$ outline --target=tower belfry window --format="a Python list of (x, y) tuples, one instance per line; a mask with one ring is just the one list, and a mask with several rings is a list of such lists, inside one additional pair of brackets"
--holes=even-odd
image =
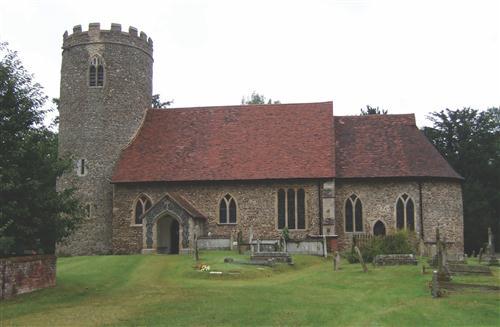
[(89, 68), (89, 86), (94, 87), (102, 87), (104, 84), (104, 62), (102, 58), (98, 56), (94, 56), (90, 61)]

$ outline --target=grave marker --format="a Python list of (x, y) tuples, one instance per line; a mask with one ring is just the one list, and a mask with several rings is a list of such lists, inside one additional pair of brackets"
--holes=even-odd
[(488, 229), (488, 243), (487, 252), (488, 250), (487, 263), (489, 265), (498, 265), (499, 263), (498, 259), (496, 258), (494, 242), (493, 234), (490, 226)]
[(363, 269), (363, 272), (368, 272), (367, 266), (366, 265), (364, 261), (361, 253), (358, 247), (356, 246), (354, 246), (354, 248), (358, 256), (358, 257)]
[(482, 261), (483, 247), (481, 247), (479, 251), (478, 258), (478, 262), (481, 263)]

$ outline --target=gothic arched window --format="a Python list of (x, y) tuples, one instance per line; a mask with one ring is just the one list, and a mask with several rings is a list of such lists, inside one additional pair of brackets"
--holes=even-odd
[(301, 188), (296, 190), (291, 188), (287, 190), (281, 189), (278, 190), (277, 208), (278, 210), (278, 229), (283, 229), (286, 227), (289, 229), (306, 229), (305, 216), (305, 191)]
[(237, 220), (237, 208), (235, 199), (229, 194), (227, 194), (220, 200), (219, 207), (219, 223), (222, 224), (236, 224)]
[(345, 207), (345, 232), (363, 232), (362, 204), (360, 200), (354, 193), (346, 200)]
[(102, 87), (104, 83), (104, 64), (103, 59), (99, 56), (95, 56), (90, 60), (89, 69), (89, 86), (94, 87)]
[(152, 204), (152, 203), (148, 196), (142, 195), (137, 198), (134, 208), (134, 223), (138, 225), (143, 223), (142, 222), (142, 217), (141, 217), (147, 210), (151, 208)]
[(412, 199), (406, 194), (402, 194), (398, 199), (396, 205), (396, 225), (397, 229), (406, 229), (412, 231), (415, 229), (415, 222), (414, 215), (415, 217), (414, 203)]

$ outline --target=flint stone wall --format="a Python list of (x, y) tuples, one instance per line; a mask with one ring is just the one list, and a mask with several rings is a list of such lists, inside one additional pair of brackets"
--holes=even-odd
[(41, 289), (56, 286), (56, 256), (52, 255), (34, 255), (36, 256), (16, 257), (0, 259), (0, 285), (3, 285), (0, 289), (0, 299), (8, 299), (14, 297), (19, 294), (27, 293)]
[[(298, 182), (288, 181), (278, 182), (254, 181), (247, 182), (171, 183), (126, 183), (114, 185), (113, 230), (112, 244), (114, 253), (140, 253), (143, 244), (142, 225), (133, 225), (133, 218), (134, 204), (139, 195), (144, 194), (150, 197), (154, 204), (168, 192), (176, 192), (182, 196), (208, 217), (204, 231), (214, 237), (221, 237), (236, 240), (238, 231), (242, 231), (243, 241), (248, 242), (251, 228), (253, 231), (253, 239), (278, 239), (281, 235), (281, 230), (277, 230), (277, 193), (280, 188), (286, 189), (291, 188), (303, 188), (306, 195), (305, 207), (306, 219), (306, 230), (289, 230), (290, 237), (294, 239), (304, 239), (309, 234), (319, 234), (318, 181), (302, 181)], [(219, 224), (219, 201), (228, 193), (232, 195), (237, 203), (237, 224)]]
[[(435, 229), (439, 224), (441, 235), (445, 237), (448, 242), (453, 242), (449, 249), (449, 253), (463, 253), (463, 215), (461, 182), (457, 180), (421, 180), (422, 203), (421, 207), (418, 181), (389, 179), (383, 180), (363, 180), (336, 180), (336, 198), (335, 202), (336, 218), (336, 232), (339, 237), (339, 245), (341, 249), (348, 249), (352, 244), (352, 238), (355, 233), (345, 232), (345, 202), (350, 195), (356, 194), (362, 202), (363, 210), (363, 233), (373, 234), (373, 228), (378, 219), (384, 223), (387, 235), (396, 232), (396, 203), (399, 196), (405, 193), (412, 198), (415, 208), (415, 231), (418, 237), (423, 236), (426, 243), (435, 241)], [(420, 214), (422, 209), (423, 224), (421, 224)]]
[[(122, 150), (134, 136), (140, 125), (146, 110), (151, 106), (152, 90), (152, 43), (132, 29), (130, 33), (122, 32), (115, 27), (113, 31), (103, 30), (96, 24), (90, 24), (89, 31), (81, 31), (81, 27), (76, 26), (73, 33), (63, 37), (63, 47), (61, 73), (59, 144), (59, 156), (72, 156), (75, 161), (75, 169), (66, 173), (58, 180), (57, 189), (76, 188), (78, 197), (83, 205), (91, 205), (91, 214), (73, 235), (64, 242), (58, 245), (57, 253), (61, 255), (73, 255), (106, 254), (111, 252), (112, 186), (110, 182), (114, 166)], [(89, 87), (89, 61), (96, 54), (104, 60), (104, 87)], [(83, 158), (88, 172), (83, 176), (77, 176), (77, 167), (76, 162)]]

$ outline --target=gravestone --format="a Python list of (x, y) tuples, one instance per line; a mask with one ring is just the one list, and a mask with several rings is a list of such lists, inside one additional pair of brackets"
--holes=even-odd
[(437, 258), (437, 264), (438, 268), (437, 273), (437, 277), (439, 281), (450, 281), (451, 277), (447, 266), (446, 255), (446, 242), (442, 241), (440, 238), (439, 228), (436, 228), (436, 236)]
[(488, 229), (488, 241), (487, 252), (487, 256), (486, 260), (488, 265), (499, 265), (499, 262), (497, 258), (496, 258), (493, 234), (490, 226)]
[(195, 260), (198, 261), (199, 261), (199, 257), (198, 242), (198, 238), (196, 232), (194, 235), (194, 250)]
[(340, 270), (340, 255), (338, 251), (335, 251), (333, 255), (333, 267), (334, 271)]
[(356, 254), (357, 252), (358, 258), (362, 266), (363, 270), (363, 272), (367, 272), (368, 270), (366, 265), (364, 261), (361, 253), (358, 247), (356, 246), (354, 247)]
[(483, 248), (482, 246), (479, 251), (478, 258), (478, 262), (480, 263), (482, 262)]
[(456, 264), (449, 264), (448, 266), (450, 273), (454, 274), (475, 275), (492, 275), (492, 273), (489, 267), (481, 265), (476, 265)]
[(472, 258), (473, 256), (475, 259), (476, 255), (475, 250), (473, 250), (472, 254)]
[(417, 265), (418, 261), (416, 257), (412, 254), (389, 254), (385, 255), (376, 255), (373, 261), (373, 264), (377, 266), (392, 265)]
[(433, 271), (433, 275), (431, 289), (431, 293), (433, 298), (438, 298), (442, 296), (442, 291), (441, 293), (440, 286), (439, 275), (438, 271)]

